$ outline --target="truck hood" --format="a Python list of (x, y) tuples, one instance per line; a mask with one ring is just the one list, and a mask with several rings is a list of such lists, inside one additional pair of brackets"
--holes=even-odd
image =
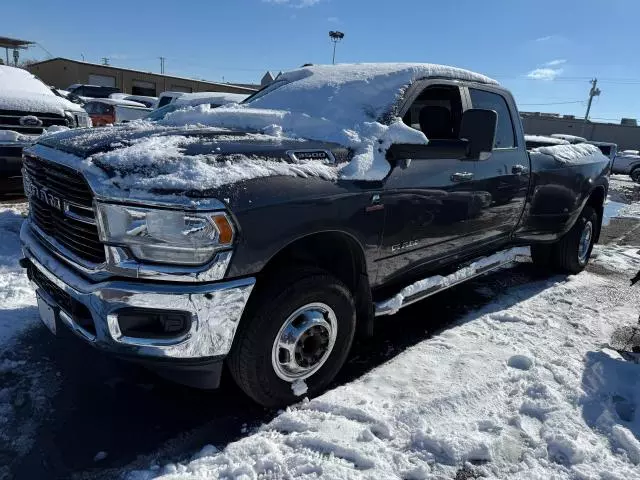
[[(116, 168), (121, 174), (133, 173), (141, 163), (124, 162), (125, 158), (129, 158), (132, 149), (138, 145), (181, 144), (180, 153), (186, 157), (200, 156), (202, 161), (213, 156), (219, 157), (234, 154), (266, 158), (290, 159), (289, 151), (300, 150), (336, 150), (341, 159), (346, 149), (338, 143), (264, 134), (258, 131), (216, 128), (198, 128), (168, 127), (144, 122), (143, 126), (127, 124), (88, 130), (69, 130), (41, 139), (40, 144), (84, 158), (91, 159), (94, 163), (107, 170)], [(162, 162), (160, 156), (154, 156), (153, 161)], [(145, 161), (150, 164), (155, 162)]]
[(75, 112), (85, 112), (82, 108), (66, 99), (57, 96), (53, 94), (50, 95), (16, 90), (8, 90), (0, 93), (0, 109), (26, 112), (43, 113), (53, 113), (63, 115), (65, 110)]
[(351, 149), (335, 143), (248, 131), (214, 128), (198, 128), (168, 127), (146, 122), (133, 122), (128, 125), (61, 132), (42, 139), (28, 153), (65, 164), (83, 172), (89, 181), (92, 189), (98, 196), (121, 200), (160, 201), (178, 202), (177, 195), (188, 203), (196, 199), (218, 196), (220, 187), (237, 187), (241, 183), (265, 177), (284, 176), (303, 178), (313, 177), (324, 180), (336, 180), (339, 170), (352, 156)]

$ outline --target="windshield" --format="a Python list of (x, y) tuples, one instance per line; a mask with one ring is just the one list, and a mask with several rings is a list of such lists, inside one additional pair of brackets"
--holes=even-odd
[(175, 104), (169, 104), (157, 109), (150, 113), (144, 118), (151, 121), (158, 121), (163, 119), (167, 114), (179, 109), (182, 106)]
[(279, 80), (271, 83), (250, 96), (241, 103), (244, 104), (249, 104), (261, 98), (280, 87), (288, 83), (286, 80)]

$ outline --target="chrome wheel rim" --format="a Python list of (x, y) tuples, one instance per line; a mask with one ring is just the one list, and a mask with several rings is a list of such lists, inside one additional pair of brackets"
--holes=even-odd
[(337, 318), (332, 308), (323, 303), (312, 303), (303, 306), (292, 313), (286, 320), (276, 336), (272, 349), (272, 366), (277, 376), (283, 380), (290, 382), (306, 379), (318, 371), (329, 357), (334, 347), (337, 334)]
[(588, 221), (584, 226), (579, 240), (578, 259), (581, 264), (585, 264), (588, 256), (592, 238), (593, 231), (593, 227), (591, 221)]

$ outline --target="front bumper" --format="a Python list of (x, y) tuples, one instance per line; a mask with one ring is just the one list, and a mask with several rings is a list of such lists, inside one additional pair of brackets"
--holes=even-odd
[(1, 141), (0, 144), (0, 194), (23, 194), (22, 171), (22, 154), (23, 148), (30, 146), (31, 143)]
[[(225, 356), (230, 350), (237, 327), (255, 282), (254, 278), (207, 284), (183, 284), (113, 280), (94, 283), (87, 280), (51, 254), (32, 233), (28, 223), (24, 221), (20, 235), (23, 252), (26, 258), (25, 265), (30, 271), (30, 278), (41, 295), (57, 308), (59, 320), (85, 341), (98, 348), (125, 357), (135, 357), (139, 360), (156, 360), (163, 364), (189, 361), (200, 362)], [(181, 311), (191, 314), (191, 325), (186, 334), (176, 338), (168, 339), (129, 337), (122, 334), (118, 320), (118, 311), (133, 307), (139, 309)], [(79, 310), (90, 313), (90, 327), (86, 319), (73, 318)]]

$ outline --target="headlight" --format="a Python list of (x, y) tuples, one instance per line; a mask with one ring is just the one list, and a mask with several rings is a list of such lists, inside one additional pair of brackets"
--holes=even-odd
[(190, 212), (151, 208), (134, 207), (97, 203), (100, 240), (108, 244), (127, 247), (137, 259), (151, 262), (182, 265), (202, 265), (210, 261), (217, 251), (231, 247), (234, 235), (233, 226), (225, 214), (221, 212)]
[(67, 119), (68, 125), (70, 128), (79, 127), (91, 127), (92, 125), (91, 119), (87, 113), (83, 112), (78, 113), (78, 112), (65, 111), (65, 116)]

